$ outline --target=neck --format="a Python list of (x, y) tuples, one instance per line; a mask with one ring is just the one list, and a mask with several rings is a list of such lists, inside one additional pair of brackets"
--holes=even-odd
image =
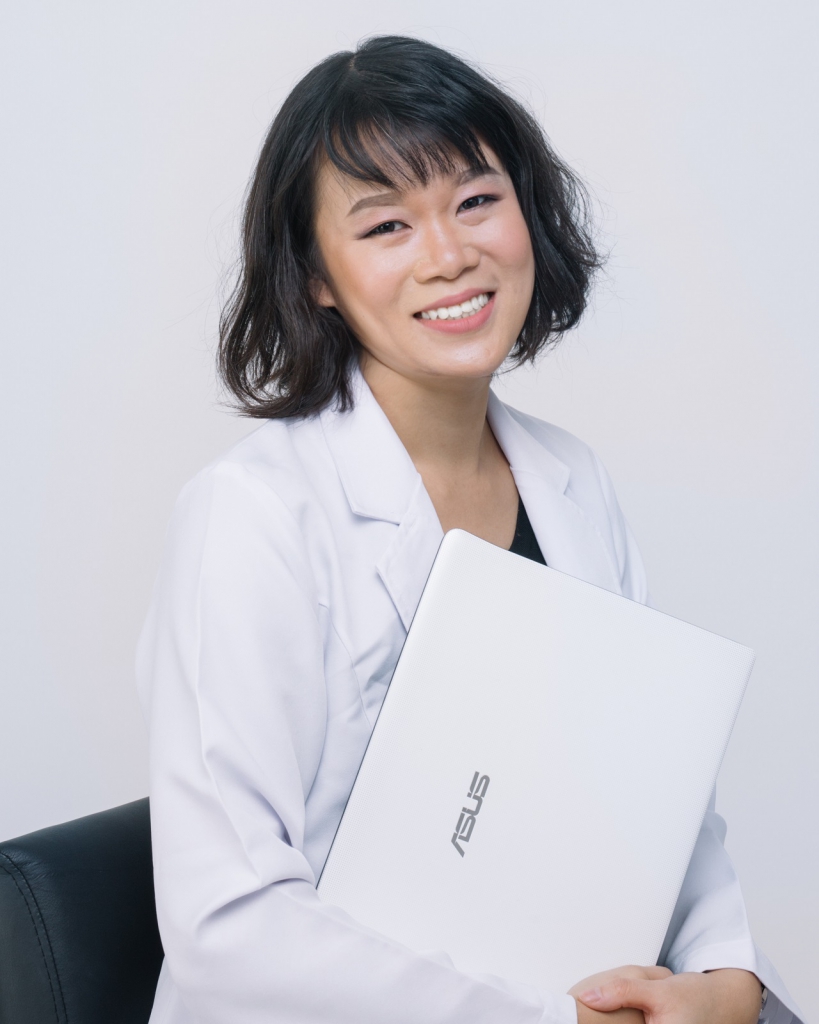
[(490, 381), (489, 377), (472, 379), (433, 378), (418, 380), (405, 377), (364, 353), (361, 363), (362, 372), (370, 388), (421, 475), (426, 470), (448, 473), (452, 478), (480, 473), (495, 446), (486, 418)]

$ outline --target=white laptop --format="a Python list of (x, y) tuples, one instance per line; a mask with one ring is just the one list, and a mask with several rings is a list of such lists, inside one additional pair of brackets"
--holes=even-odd
[(318, 886), (321, 898), (346, 910), (353, 918), (418, 951), (445, 950), (459, 969), (493, 974), (561, 993), (594, 972), (622, 965), (656, 962), (755, 658), (750, 649), (455, 530), (444, 536)]

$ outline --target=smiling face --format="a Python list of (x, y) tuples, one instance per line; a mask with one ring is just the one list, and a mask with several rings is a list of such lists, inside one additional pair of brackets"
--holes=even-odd
[(534, 258), (529, 232), (512, 182), (495, 155), (485, 147), (488, 171), (479, 173), (456, 161), (453, 173), (434, 175), (426, 186), (419, 183), (392, 190), (343, 175), (326, 160), (318, 173), (315, 231), (326, 275), (314, 290), (319, 304), (337, 309), (362, 345), (365, 376), (368, 359), (417, 383), (480, 380), (486, 382), (506, 358), (519, 335), (530, 306), (534, 282)]

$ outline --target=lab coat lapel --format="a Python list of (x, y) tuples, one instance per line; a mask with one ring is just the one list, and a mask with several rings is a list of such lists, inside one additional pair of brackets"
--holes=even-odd
[[(354, 409), (342, 414), (330, 408), (321, 414), (322, 425), (352, 511), (357, 515), (394, 523), (398, 527), (392, 539), (377, 561), (376, 568), (405, 626), (409, 628), (443, 535), (434, 506), (410, 457), (358, 369), (353, 376)], [(490, 391), (488, 416), (494, 435), (505, 454), (548, 566), (617, 593), (621, 592), (618, 574), (599, 531), (567, 493), (570, 470), (516, 418), (512, 412)]]
[(419, 475), (410, 503), (393, 540), (377, 564), (377, 570), (399, 613), (405, 628), (409, 629), (434, 560), (443, 537), (443, 532), (433, 505)]
[(352, 381), (354, 409), (344, 414), (331, 409), (321, 413), (322, 425), (352, 511), (359, 516), (396, 523), (397, 529), (391, 541), (377, 561), (376, 568), (406, 628), (410, 625), (443, 535), (439, 520), (422, 480), (400, 439), (373, 395), (360, 372), (356, 369)]
[(547, 565), (557, 570), (617, 593), (621, 593), (619, 578), (607, 548), (598, 530), (566, 492), (570, 481), (570, 469), (545, 447), (491, 391), (487, 416), (494, 434), (510, 465), (516, 484)]

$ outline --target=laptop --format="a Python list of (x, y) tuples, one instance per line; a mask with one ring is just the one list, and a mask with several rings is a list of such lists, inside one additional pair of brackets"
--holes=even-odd
[(417, 951), (445, 950), (460, 970), (491, 974), (561, 993), (592, 973), (626, 964), (656, 963), (753, 664), (755, 654), (744, 646), (504, 550), (458, 529), (446, 533), (432, 569), (318, 885), (319, 895), (363, 923)]

